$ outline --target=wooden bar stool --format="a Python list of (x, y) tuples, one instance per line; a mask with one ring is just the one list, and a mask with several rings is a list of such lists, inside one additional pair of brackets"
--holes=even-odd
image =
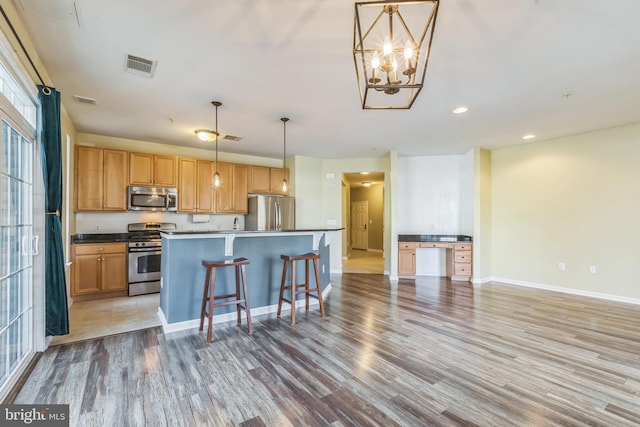
[[(207, 343), (210, 343), (212, 336), (212, 321), (214, 308), (217, 307), (236, 304), (237, 308), (237, 323), (241, 325), (241, 309), (245, 310), (248, 329), (248, 333), (252, 335), (252, 329), (249, 296), (247, 291), (245, 266), (249, 264), (249, 260), (245, 258), (235, 258), (237, 259), (218, 261), (209, 261), (203, 260), (202, 265), (206, 267), (206, 273), (202, 304), (199, 332), (203, 331), (205, 315), (208, 319)], [(230, 267), (235, 266), (235, 293), (220, 295), (214, 295), (215, 286), (216, 268)], [(233, 298), (233, 300), (221, 302), (213, 302), (222, 299), (228, 299)], [(241, 298), (240, 288), (241, 284), (243, 289), (244, 298)], [(207, 311), (207, 302), (209, 306)]]
[[(284, 301), (289, 303), (291, 307), (291, 324), (295, 326), (295, 308), (296, 296), (299, 294), (305, 294), (306, 302), (305, 307), (307, 313), (309, 310), (309, 296), (318, 299), (319, 303), (321, 318), (325, 317), (324, 307), (318, 267), (318, 260), (321, 255), (314, 253), (309, 253), (301, 255), (281, 255), (281, 259), (284, 260), (283, 272), (278, 303), (277, 316), (281, 316), (282, 302)], [(305, 282), (300, 284), (296, 284), (295, 262), (305, 260)], [(309, 261), (313, 261), (316, 284), (316, 288), (309, 288)], [(291, 266), (290, 279), (290, 285), (286, 286), (287, 269), (290, 262)], [(290, 292), (290, 299), (284, 299), (284, 293), (287, 288)], [(318, 295), (311, 295), (314, 291)]]

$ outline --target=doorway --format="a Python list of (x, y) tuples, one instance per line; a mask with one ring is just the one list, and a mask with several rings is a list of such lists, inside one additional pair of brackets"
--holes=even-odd
[(343, 203), (342, 208), (345, 227), (343, 246), (343, 252), (342, 273), (384, 274), (384, 172), (359, 172), (357, 173), (343, 173), (342, 179), (343, 183)]

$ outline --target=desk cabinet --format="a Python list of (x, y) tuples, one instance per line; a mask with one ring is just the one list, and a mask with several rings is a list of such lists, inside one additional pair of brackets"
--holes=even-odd
[(470, 281), (472, 274), (472, 243), (468, 242), (398, 242), (398, 275), (413, 276), (416, 274), (416, 249), (431, 248), (438, 248), (446, 250), (447, 261), (447, 276), (453, 281)]

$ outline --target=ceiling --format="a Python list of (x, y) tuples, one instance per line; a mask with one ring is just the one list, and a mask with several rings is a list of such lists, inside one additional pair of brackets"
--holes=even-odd
[[(287, 125), (287, 154), (331, 159), (385, 156), (392, 149), (402, 156), (461, 154), (473, 147), (495, 148), (523, 143), (522, 135), (533, 132), (537, 141), (640, 121), (640, 0), (561, 0), (441, 0), (425, 87), (410, 110), (365, 110), (361, 108), (352, 53), (353, 45), (354, 3), (342, 0), (192, 0), (170, 1), (140, 0), (13, 0), (40, 57), (78, 131), (191, 147), (214, 146), (197, 140), (194, 129), (215, 127), (213, 100), (220, 100), (219, 132), (243, 138), (237, 142), (220, 140), (219, 151), (276, 158), (282, 157), (282, 116), (291, 118)], [(126, 54), (158, 61), (153, 79), (124, 72)], [(77, 101), (73, 95), (96, 99), (97, 106)], [(456, 115), (451, 111), (460, 104), (469, 107), (468, 113)]]

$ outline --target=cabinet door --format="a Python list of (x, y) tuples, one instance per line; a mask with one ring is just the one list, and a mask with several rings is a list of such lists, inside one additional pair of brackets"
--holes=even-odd
[(233, 165), (229, 163), (218, 163), (218, 172), (220, 175), (221, 182), (220, 186), (216, 191), (216, 212), (221, 213), (233, 213), (233, 184), (232, 180), (233, 176), (232, 171)]
[(197, 211), (201, 213), (211, 213), (215, 212), (215, 194), (213, 185), (214, 163), (209, 161), (199, 161), (197, 163)]
[(398, 274), (415, 275), (415, 250), (400, 250), (398, 253)]
[(235, 164), (233, 167), (233, 213), (246, 214), (248, 213), (248, 179), (249, 167), (245, 165)]
[(76, 146), (75, 166), (75, 211), (102, 211), (103, 197), (103, 150), (90, 147)]
[(175, 187), (177, 182), (177, 159), (173, 156), (168, 156), (156, 155), (154, 158), (154, 178), (153, 183), (160, 186)]
[(111, 291), (126, 290), (128, 285), (127, 280), (127, 253), (104, 253), (101, 258), (101, 291)]
[[(270, 175), (270, 193), (280, 195), (288, 195), (289, 193), (290, 182), (289, 181), (289, 170), (280, 168), (271, 168)], [(286, 191), (282, 191), (282, 182), (285, 176), (288, 182), (288, 186)]]
[(261, 166), (251, 166), (249, 174), (248, 193), (261, 193), (266, 194), (270, 192), (270, 168)]
[(103, 210), (108, 211), (127, 211), (127, 167), (128, 153), (124, 151), (108, 150), (104, 150), (103, 155)]
[(196, 212), (197, 208), (197, 161), (193, 159), (187, 159), (181, 158), (179, 161), (178, 197), (178, 211), (183, 212)]
[(153, 175), (154, 155), (145, 153), (130, 153), (129, 164), (129, 169), (130, 185), (153, 185)]
[(81, 255), (74, 256), (73, 265), (72, 295), (80, 295), (100, 292), (101, 271), (100, 267), (101, 263), (101, 254), (97, 253)]

